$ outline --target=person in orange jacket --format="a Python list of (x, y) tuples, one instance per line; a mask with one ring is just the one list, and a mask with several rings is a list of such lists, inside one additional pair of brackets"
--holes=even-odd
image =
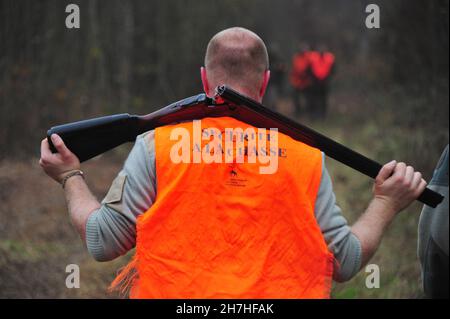
[[(114, 287), (130, 288), (131, 298), (329, 298), (332, 280), (345, 281), (353, 277), (373, 256), (386, 229), (395, 216), (421, 194), (426, 185), (419, 172), (404, 163), (390, 162), (383, 166), (374, 183), (373, 197), (365, 213), (350, 227), (336, 203), (330, 177), (325, 167), (324, 154), (319, 150), (297, 141), (283, 134), (270, 131), (270, 145), (277, 140), (276, 148), (248, 148), (251, 152), (264, 153), (277, 161), (277, 171), (261, 175), (258, 162), (236, 160), (238, 152), (231, 162), (220, 161), (227, 155), (217, 151), (211, 162), (210, 134), (219, 139), (228, 137), (222, 130), (241, 128), (241, 134), (231, 135), (236, 142), (245, 140), (250, 147), (253, 127), (229, 117), (217, 117), (163, 126), (139, 136), (122, 169), (115, 179), (107, 195), (101, 203), (92, 195), (81, 171), (79, 160), (65, 145), (57, 134), (50, 136), (58, 152), (53, 154), (46, 138), (42, 139), (40, 164), (47, 175), (62, 184), (72, 222), (93, 257), (100, 261), (112, 260), (136, 246), (136, 253), (131, 262), (113, 283)], [(206, 95), (213, 96), (217, 85), (226, 84), (255, 100), (262, 101), (270, 76), (266, 46), (259, 36), (245, 28), (230, 28), (217, 33), (209, 42), (201, 75)], [(179, 155), (180, 148), (194, 153)], [(251, 156), (246, 152), (244, 159)], [(194, 144), (200, 139), (201, 145)]]
[(309, 55), (311, 66), (311, 70), (313, 81), (311, 88), (308, 92), (309, 96), (309, 110), (313, 118), (321, 118), (325, 117), (327, 110), (328, 94), (331, 75), (333, 74), (335, 63), (335, 59), (334, 54), (323, 49), (323, 50), (311, 52)]
[(291, 70), (289, 77), (290, 83), (293, 89), (293, 98), (295, 110), (296, 115), (299, 116), (301, 114), (302, 106), (306, 106), (302, 108), (307, 109), (307, 101), (301, 103), (306, 97), (307, 92), (313, 84), (314, 79), (313, 78), (311, 64), (309, 56), (311, 52), (309, 46), (302, 42), (299, 46), (299, 51), (292, 57), (292, 61)]
[(324, 118), (326, 114), (330, 78), (333, 73), (335, 65), (335, 56), (323, 48), (319, 51), (312, 51), (308, 53), (309, 60), (312, 79), (309, 88), (306, 93), (308, 102), (308, 108), (309, 112), (313, 118)]

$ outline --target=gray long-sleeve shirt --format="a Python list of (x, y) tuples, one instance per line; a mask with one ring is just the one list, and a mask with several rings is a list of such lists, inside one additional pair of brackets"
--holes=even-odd
[[(135, 246), (136, 240), (136, 218), (153, 205), (156, 197), (156, 182), (154, 130), (139, 136), (122, 169), (113, 182), (108, 193), (102, 202), (101, 208), (91, 214), (86, 224), (86, 244), (91, 255), (98, 261), (108, 261), (124, 254)], [(342, 215), (340, 208), (337, 205), (330, 178), (324, 162), (321, 181), (315, 204), (315, 216), (329, 249), (333, 252), (339, 266), (335, 268), (334, 277), (335, 281), (345, 281), (350, 279), (359, 271), (361, 262), (361, 248), (359, 240), (351, 232), (346, 220)]]

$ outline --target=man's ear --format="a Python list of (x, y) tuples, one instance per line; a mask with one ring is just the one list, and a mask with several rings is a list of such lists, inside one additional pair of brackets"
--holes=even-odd
[(204, 91), (207, 96), (209, 93), (209, 85), (208, 81), (205, 67), (202, 66), (200, 70), (201, 74), (201, 78)]
[(263, 77), (263, 81), (261, 86), (259, 94), (261, 99), (262, 99), (266, 91), (270, 78), (270, 70), (266, 70), (264, 73)]

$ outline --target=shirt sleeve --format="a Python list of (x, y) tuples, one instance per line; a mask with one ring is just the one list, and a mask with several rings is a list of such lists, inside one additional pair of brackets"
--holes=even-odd
[(108, 261), (126, 253), (135, 246), (136, 236), (136, 218), (145, 212), (153, 205), (156, 195), (156, 185), (154, 139), (154, 131), (150, 131), (137, 137), (136, 142), (122, 169), (114, 180), (100, 208), (92, 213), (89, 217), (86, 226), (86, 243), (89, 253), (98, 261)]
[(343, 282), (349, 280), (359, 271), (361, 264), (361, 246), (359, 240), (352, 232), (340, 208), (336, 203), (335, 195), (333, 191), (331, 178), (325, 166), (325, 156), (323, 155), (322, 175), (319, 189), (315, 205), (315, 216), (329, 249), (334, 255), (336, 263), (333, 275), (333, 279), (338, 282)]

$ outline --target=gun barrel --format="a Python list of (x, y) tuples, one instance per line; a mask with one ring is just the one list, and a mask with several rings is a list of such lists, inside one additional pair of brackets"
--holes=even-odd
[[(249, 98), (226, 86), (222, 85), (216, 89), (217, 97), (242, 107), (239, 115), (239, 119), (254, 126), (270, 128), (271, 127), (277, 127), (279, 131), (290, 136), (295, 139), (304, 143), (322, 150), (328, 156), (370, 177), (375, 178), (382, 167), (380, 163), (368, 158), (361, 154), (348, 148), (341, 144), (323, 135), (304, 125), (298, 123), (284, 116), (265, 107), (261, 104)], [(444, 200), (442, 195), (428, 188), (427, 187), (417, 200), (432, 207), (436, 207)]]

